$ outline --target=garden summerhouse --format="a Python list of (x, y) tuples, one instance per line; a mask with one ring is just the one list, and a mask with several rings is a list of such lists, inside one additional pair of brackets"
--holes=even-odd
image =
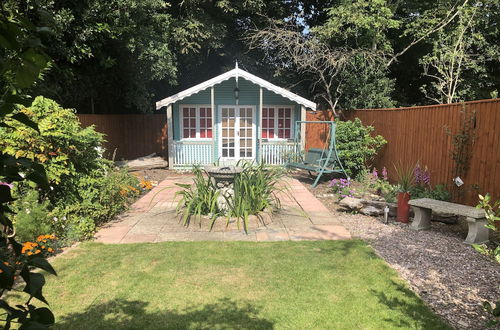
[(233, 164), (241, 160), (250, 160), (275, 165), (285, 164), (286, 154), (295, 150), (294, 139), (295, 121), (306, 120), (306, 109), (316, 110), (315, 103), (241, 69), (237, 65), (234, 69), (157, 102), (156, 109), (166, 108), (168, 131), (169, 166), (179, 168), (213, 163), (217, 161), (222, 164)]

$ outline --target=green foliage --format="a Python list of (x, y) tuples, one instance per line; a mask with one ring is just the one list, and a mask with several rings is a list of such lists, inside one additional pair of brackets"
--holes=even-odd
[(272, 212), (276, 209), (280, 208), (280, 201), (276, 194), (277, 192), (286, 190), (286, 186), (279, 187), (278, 183), (284, 174), (283, 169), (267, 167), (262, 163), (256, 166), (248, 162), (240, 163), (244, 170), (236, 179), (234, 185), (234, 198), (228, 198), (227, 202), (229, 206), (229, 212), (227, 212), (227, 217), (236, 217), (239, 222), (240, 218), (243, 222), (245, 231), (247, 231), (248, 216), (253, 214), (260, 218), (260, 213), (265, 211)]
[(52, 230), (49, 207), (49, 201), (47, 200), (40, 201), (38, 190), (27, 189), (27, 191), (19, 193), (17, 199), (13, 204), (13, 209), (16, 213), (14, 217), (14, 223), (16, 226), (16, 235), (22, 242), (27, 241), (34, 241), (36, 237), (42, 234), (48, 234), (52, 233)]
[(22, 108), (18, 111), (39, 125), (39, 134), (32, 128), (17, 124), (12, 120), (6, 120), (6, 124), (13, 128), (0, 129), (0, 147), (6, 153), (16, 157), (24, 157), (42, 163), (45, 168), (50, 181), (57, 186), (68, 178), (76, 176), (80, 172), (87, 172), (99, 166), (100, 153), (99, 149), (104, 140), (102, 134), (95, 131), (92, 127), (82, 128), (74, 110), (63, 108), (54, 101), (43, 97), (37, 97), (29, 108)]
[[(50, 202), (47, 206), (52, 231), (46, 231), (32, 232), (31, 236), (55, 232), (59, 239), (67, 243), (92, 237), (96, 227), (109, 220), (125, 209), (129, 200), (139, 194), (139, 183), (136, 177), (130, 175), (124, 170), (116, 170), (111, 162), (101, 158), (103, 135), (95, 131), (93, 127), (82, 128), (78, 119), (73, 110), (63, 108), (54, 101), (43, 97), (37, 97), (29, 108), (19, 108), (19, 112), (25, 114), (29, 119), (39, 123), (39, 132), (9, 119), (5, 122), (11, 127), (0, 128), (0, 146), (7, 154), (40, 162), (44, 167), (51, 185), (51, 190), (45, 193)], [(18, 189), (28, 192), (33, 188), (22, 184)]]
[(476, 137), (476, 111), (464, 105), (461, 110), (460, 127), (456, 132), (452, 132), (448, 127), (444, 131), (451, 137), (453, 146), (450, 156), (454, 162), (454, 176), (465, 176), (469, 169), (474, 145)]
[(431, 186), (416, 185), (410, 190), (410, 194), (412, 199), (423, 198), (428, 198), (438, 200), (447, 201), (451, 201), (451, 194), (446, 185), (444, 184), (436, 184), (433, 189)]
[(211, 179), (204, 176), (203, 171), (197, 166), (192, 169), (195, 176), (193, 184), (176, 184), (184, 189), (175, 194), (181, 196), (177, 206), (177, 212), (183, 212), (183, 222), (185, 226), (189, 225), (192, 217), (199, 217), (203, 215), (208, 215), (212, 220), (212, 226), (217, 216), (221, 215), (221, 211), (217, 203), (219, 192)]
[(500, 300), (497, 300), (494, 306), (488, 302), (487, 301), (483, 302), (483, 307), (486, 312), (491, 315), (492, 319), (489, 320), (486, 324), (487, 327), (492, 327), (497, 325), (500, 324)]
[[(491, 11), (498, 7), (498, 0), (474, 2), (465, 2), (454, 10), (451, 4), (443, 3), (439, 9), (456, 13), (454, 19), (445, 27), (435, 33), (430, 41), (433, 50), (418, 60), (424, 69), (424, 75), (430, 79), (429, 84), (424, 84), (421, 88), (426, 97), (438, 103), (451, 103), (466, 100), (476, 96), (474, 90), (477, 86), (476, 80), (481, 80), (487, 77), (487, 63), (492, 60), (497, 61), (499, 53), (497, 43), (491, 43), (485, 38), (485, 34), (479, 31), (487, 29), (483, 24), (491, 19)], [(435, 12), (422, 15), (422, 22), (435, 19)], [(467, 74), (475, 79), (467, 79)]]
[[(269, 168), (262, 164), (256, 166), (251, 163), (246, 162), (239, 163), (245, 170), (237, 176), (234, 183), (234, 196), (230, 196), (226, 194), (222, 194), (210, 177), (205, 176), (201, 168), (194, 167), (193, 172), (195, 176), (193, 185), (183, 184), (176, 184), (184, 189), (175, 194), (181, 196), (177, 206), (177, 212), (184, 214), (182, 220), (185, 225), (189, 225), (193, 217), (209, 216), (211, 220), (211, 229), (218, 217), (225, 216), (227, 219), (226, 225), (228, 225), (231, 218), (236, 218), (238, 227), (240, 226), (240, 221), (243, 222), (243, 229), (247, 231), (247, 224), (249, 215), (255, 215), (260, 218), (260, 213), (266, 211), (271, 212), (280, 207), (280, 201), (276, 194), (279, 191), (283, 191), (287, 188), (277, 186), (280, 178), (284, 175), (283, 169), (275, 168)], [(219, 201), (222, 197), (227, 208), (224, 209)]]
[(336, 141), (336, 145), (340, 160), (341, 160), (347, 174), (351, 177), (357, 176), (362, 170), (366, 168), (370, 161), (375, 157), (377, 152), (387, 141), (382, 136), (378, 135), (374, 137), (370, 134), (375, 129), (371, 126), (364, 126), (359, 118), (357, 118), (353, 121), (337, 121)]
[(414, 174), (415, 170), (415, 165), (404, 165), (401, 161), (397, 164), (393, 164), (395, 170), (397, 181), (397, 188), (399, 192), (410, 192), (415, 186), (415, 178)]
[(475, 207), (484, 209), (488, 223), (487, 228), (495, 231), (499, 231), (500, 215), (500, 199), (494, 202), (491, 201), (491, 197), (488, 193), (485, 196), (479, 195), (479, 204)]
[[(56, 276), (55, 270), (41, 253), (24, 254), (24, 247), (16, 241), (16, 229), (11, 219), (15, 212), (9, 204), (16, 201), (12, 193), (13, 183), (20, 184), (26, 182), (34, 188), (47, 189), (49, 185), (44, 168), (39, 164), (23, 157), (16, 158), (6, 153), (0, 149), (0, 223), (2, 227), (0, 238), (0, 308), (6, 312), (2, 314), (3, 329), (9, 330), (14, 322), (19, 324), (21, 329), (46, 329), (55, 323), (54, 314), (46, 307), (37, 307), (31, 302), (35, 298), (43, 303), (48, 304), (42, 293), (45, 282), (45, 275), (33, 270), (37, 268), (43, 270)], [(34, 25), (27, 19), (14, 10), (8, 10), (2, 1), (0, 8), (0, 129), (9, 127), (6, 121), (31, 127), (37, 135), (38, 131), (37, 124), (21, 113), (15, 113), (17, 103), (25, 103), (29, 99), (26, 95), (26, 88), (30, 88), (40, 74), (47, 66), (48, 58), (41, 49), (42, 45), (39, 38), (39, 32), (48, 30), (48, 28)], [(23, 287), (22, 292), (27, 294), (28, 298), (23, 304), (19, 303), (12, 307), (4, 296), (13, 289), (14, 285), (18, 287)], [(19, 218), (21, 222), (27, 223), (30, 228), (23, 233), (31, 236), (33, 222), (40, 219)], [(35, 206), (37, 210), (37, 215), (43, 213), (43, 206)], [(28, 198), (38, 199), (37, 195), (33, 195)]]

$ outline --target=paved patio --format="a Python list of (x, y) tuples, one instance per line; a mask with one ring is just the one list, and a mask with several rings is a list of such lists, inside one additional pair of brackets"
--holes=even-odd
[(227, 241), (263, 241), (304, 240), (329, 240), (350, 239), (350, 234), (319, 200), (304, 187), (298, 180), (291, 178), (285, 180), (289, 186), (290, 190), (288, 194), (280, 193), (279, 196), (283, 209), (272, 217), (272, 222), (268, 225), (248, 230), (248, 235), (242, 231), (233, 230), (229, 231), (222, 225), (209, 232), (206, 226), (192, 224), (188, 227), (184, 226), (180, 222), (175, 210), (177, 203), (175, 199), (175, 193), (181, 189), (174, 183), (192, 183), (192, 177), (187, 175), (167, 178), (131, 206), (130, 210), (116, 220), (111, 222), (95, 234), (96, 241), (106, 243), (128, 243), (174, 241), (204, 241), (208, 240)]

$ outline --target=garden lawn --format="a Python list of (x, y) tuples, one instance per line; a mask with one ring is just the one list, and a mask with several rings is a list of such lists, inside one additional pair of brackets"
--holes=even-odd
[(56, 258), (53, 263), (60, 276), (48, 276), (44, 293), (56, 315), (57, 329), (229, 329), (237, 328), (254, 329), (379, 329), (399, 328), (448, 329), (398, 277), (365, 243), (359, 240), (346, 241), (286, 242), (261, 243), (239, 242), (173, 242), (150, 244), (107, 245), (92, 243), (85, 243), (67, 253)]

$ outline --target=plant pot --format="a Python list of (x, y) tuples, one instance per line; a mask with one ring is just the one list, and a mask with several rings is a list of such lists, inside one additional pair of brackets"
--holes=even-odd
[(408, 203), (410, 199), (410, 194), (407, 192), (399, 192), (397, 196), (397, 221), (404, 223), (409, 223), (409, 215), (410, 207)]

